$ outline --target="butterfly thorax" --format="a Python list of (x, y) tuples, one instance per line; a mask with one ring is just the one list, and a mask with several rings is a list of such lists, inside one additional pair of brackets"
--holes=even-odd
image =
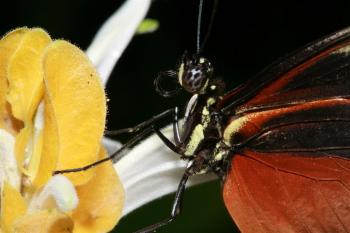
[(187, 104), (184, 116), (184, 121), (181, 128), (181, 143), (180, 147), (183, 148), (182, 158), (187, 160), (194, 161), (198, 163), (197, 169), (194, 173), (204, 173), (210, 171), (216, 172), (221, 169), (221, 163), (227, 156), (229, 148), (222, 142), (226, 119), (220, 110), (216, 108), (216, 104), (221, 98), (224, 92), (224, 86), (222, 81), (214, 77), (212, 67), (209, 61), (204, 58), (198, 58), (195, 56), (190, 59), (185, 56), (178, 70), (178, 82), (182, 87), (186, 91), (193, 94)]

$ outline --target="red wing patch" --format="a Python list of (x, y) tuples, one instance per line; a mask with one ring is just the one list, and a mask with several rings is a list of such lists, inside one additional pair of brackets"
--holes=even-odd
[(341, 233), (350, 232), (350, 160), (329, 156), (311, 157), (291, 154), (259, 153), (247, 150), (242, 154), (236, 154), (232, 161), (232, 166), (225, 181), (223, 195), (226, 206), (230, 214), (243, 233)]

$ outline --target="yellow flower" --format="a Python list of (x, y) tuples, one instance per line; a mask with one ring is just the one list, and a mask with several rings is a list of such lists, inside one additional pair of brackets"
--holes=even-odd
[(103, 135), (106, 111), (105, 95), (97, 73), (88, 59), (82, 51), (68, 42), (61, 40), (53, 41), (46, 32), (38, 28), (20, 28), (10, 32), (0, 40), (0, 201), (0, 232), (21, 232), (25, 233), (58, 232), (106, 232), (112, 229), (119, 219), (124, 201), (124, 191), (111, 163), (105, 163), (95, 168), (82, 172), (52, 176), (53, 171), (84, 166), (105, 157), (106, 153), (100, 143)]

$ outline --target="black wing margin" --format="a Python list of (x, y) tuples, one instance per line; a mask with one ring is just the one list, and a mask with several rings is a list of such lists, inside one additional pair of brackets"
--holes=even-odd
[(232, 114), (232, 110), (237, 114), (243, 114), (249, 112), (260, 111), (266, 109), (276, 108), (323, 99), (345, 98), (349, 98), (350, 94), (350, 27), (322, 38), (305, 46), (301, 49), (286, 56), (278, 60), (263, 70), (253, 79), (243, 84), (225, 95), (217, 106), (222, 112)]

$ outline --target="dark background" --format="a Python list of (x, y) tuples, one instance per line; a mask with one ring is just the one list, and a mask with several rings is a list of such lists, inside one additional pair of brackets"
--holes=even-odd
[[(224, 78), (228, 87), (232, 88), (252, 76), (275, 59), (317, 38), (350, 25), (350, 1), (280, 1), (276, 2), (266, 1), (240, 1), (220, 0), (213, 30), (204, 52), (205, 56), (212, 61), (218, 75)], [(111, 100), (109, 104), (108, 128), (115, 129), (136, 124), (161, 111), (176, 104), (182, 106), (188, 97), (185, 93), (173, 99), (163, 99), (154, 92), (153, 80), (159, 71), (175, 68), (179, 58), (184, 50), (195, 51), (197, 10), (198, 0), (158, 0), (153, 3), (148, 16), (160, 20), (160, 29), (152, 34), (135, 37), (121, 58), (113, 73), (107, 88), (108, 95)], [(123, 1), (101, 0), (97, 1), (87, 0), (65, 0), (55, 1), (40, 0), (36, 1), (11, 1), (2, 5), (0, 17), (0, 32), (3, 34), (9, 30), (21, 26), (39, 26), (45, 28), (53, 38), (65, 38), (84, 49), (88, 46), (94, 34), (102, 23)], [(184, 214), (173, 223), (157, 232), (234, 232), (234, 226), (224, 207), (221, 196), (221, 187), (217, 181), (190, 189), (186, 194), (184, 206)], [(168, 196), (146, 206), (123, 219), (115, 232), (130, 232), (164, 218), (170, 210), (172, 196)], [(204, 17), (209, 18), (212, 0), (205, 0)], [(206, 29), (207, 21), (204, 21), (202, 29)]]

